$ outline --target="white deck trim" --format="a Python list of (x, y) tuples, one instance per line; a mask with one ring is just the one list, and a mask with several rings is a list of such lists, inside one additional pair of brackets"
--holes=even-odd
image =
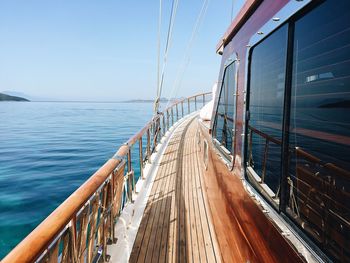
[(160, 164), (161, 158), (163, 155), (167, 146), (175, 131), (183, 122), (197, 114), (199, 112), (194, 112), (177, 121), (166, 133), (161, 140), (156, 149), (156, 152), (151, 155), (151, 164), (147, 164), (144, 169), (143, 172), (145, 179), (139, 179), (136, 185), (136, 194), (133, 195), (134, 203), (130, 203), (123, 209), (115, 227), (116, 238), (118, 240), (116, 244), (109, 245), (107, 248), (107, 254), (111, 256), (110, 262), (128, 262), (138, 230), (139, 226), (141, 222), (146, 205), (153, 185), (154, 179), (157, 173)]

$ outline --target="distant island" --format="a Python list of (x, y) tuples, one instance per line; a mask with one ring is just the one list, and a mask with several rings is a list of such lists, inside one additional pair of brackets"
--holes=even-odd
[(3, 93), (0, 93), (0, 101), (24, 101), (28, 102), (30, 100), (21, 97), (8, 95)]

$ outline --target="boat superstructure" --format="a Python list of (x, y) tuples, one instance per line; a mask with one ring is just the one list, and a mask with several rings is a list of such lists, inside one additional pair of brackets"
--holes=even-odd
[[(350, 258), (350, 154), (349, 150), (350, 140), (350, 39), (349, 2), (345, 0), (338, 1), (284, 0), (247, 0), (217, 47), (217, 53), (223, 56), (216, 92), (199, 94), (176, 102), (154, 117), (142, 130), (120, 147), (116, 154), (44, 221), (5, 258), (3, 262), (189, 262), (348, 262)], [(203, 118), (199, 110), (211, 99), (214, 105), (210, 118)]]

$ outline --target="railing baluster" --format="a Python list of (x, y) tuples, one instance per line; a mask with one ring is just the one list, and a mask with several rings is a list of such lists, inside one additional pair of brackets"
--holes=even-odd
[(101, 219), (101, 237), (100, 246), (102, 246), (102, 254), (103, 260), (104, 262), (108, 262), (110, 258), (110, 257), (107, 253), (107, 244), (110, 236), (109, 225), (109, 220), (110, 213), (109, 208), (111, 203), (110, 188), (111, 185), (109, 180), (109, 182), (104, 185), (103, 193), (104, 195), (103, 211)]
[(155, 150), (158, 144), (159, 130), (159, 119), (157, 118), (155, 122), (155, 128), (156, 126), (155, 132), (154, 147)]
[(39, 263), (58, 263), (59, 251), (59, 245), (61, 241), (61, 236), (51, 247), (42, 258), (37, 261)]
[(87, 257), (87, 263), (91, 263), (93, 259), (94, 250), (95, 246), (94, 245), (95, 241), (96, 229), (96, 225), (98, 214), (99, 195), (99, 193), (96, 193), (91, 203), (92, 211), (90, 217), (90, 224), (89, 243)]
[(143, 151), (142, 146), (143, 148), (142, 143), (142, 135), (141, 138), (139, 140), (139, 158), (140, 172), (140, 176), (143, 180), (144, 179), (143, 168)]
[(158, 143), (161, 142), (162, 134), (161, 120), (160, 117), (161, 119), (160, 115), (157, 121), (158, 121), (158, 131), (159, 129), (158, 134)]
[(174, 124), (174, 118), (173, 105), (171, 108), (171, 113), (172, 127)]
[(86, 242), (88, 227), (88, 223), (90, 207), (89, 204), (87, 204), (79, 216), (78, 222), (79, 220), (80, 224), (80, 229), (79, 234), (77, 231), (77, 257), (79, 262), (83, 263), (84, 261), (84, 252), (86, 249)]
[(151, 158), (150, 140), (150, 131), (151, 130), (147, 129), (147, 150), (146, 148), (147, 154), (147, 159), (148, 163), (151, 163), (150, 156)]
[[(124, 183), (124, 178), (125, 162), (124, 165), (120, 166), (119, 169), (114, 171), (112, 177), (113, 175), (114, 185), (114, 201), (112, 211), (113, 209), (113, 218), (119, 216), (121, 206), (122, 206), (123, 189)], [(113, 234), (113, 238), (115, 237)]]
[(130, 145), (128, 150), (127, 157), (127, 166), (128, 170), (126, 171), (131, 172), (132, 168), (131, 157), (131, 147)]
[(201, 95), (203, 96), (203, 108), (205, 104), (205, 94)]
[(262, 167), (262, 174), (261, 179), (262, 183), (264, 183), (266, 174), (266, 167), (267, 163), (268, 153), (269, 140), (267, 139), (266, 138), (265, 144), (264, 155)]
[(169, 126), (169, 110), (166, 111), (167, 115), (167, 129), (168, 131), (170, 127)]
[(76, 258), (75, 254), (76, 250), (75, 247), (75, 243), (74, 228), (72, 225), (72, 220), (70, 224), (68, 227), (65, 232), (63, 236), (63, 246), (61, 262), (64, 263), (76, 262)]
[(133, 201), (133, 198), (132, 193), (134, 192), (135, 188), (134, 171), (133, 173), (132, 166), (132, 158), (131, 151), (131, 147), (130, 145), (127, 156), (128, 163), (127, 161), (128, 167), (128, 186), (130, 193), (130, 200)]
[[(104, 216), (106, 208), (107, 200), (106, 189), (106, 185), (104, 185), (101, 191), (101, 195), (102, 194), (99, 206), (100, 214), (99, 212), (98, 218), (97, 237), (97, 241), (96, 248), (99, 249), (103, 249), (104, 237), (105, 233), (104, 229), (105, 223)], [(95, 256), (96, 258), (96, 253)], [(104, 255), (103, 258), (104, 260)]]
[(58, 262), (59, 246), (61, 239), (60, 237), (53, 246), (49, 252), (49, 256), (48, 263), (56, 263)]
[(61, 263), (66, 263), (70, 262), (71, 259), (69, 254), (69, 230), (67, 229), (64, 234), (63, 236), (62, 243), (63, 241), (63, 246), (61, 258)]
[(166, 132), (165, 121), (165, 115), (164, 114), (160, 115), (162, 116), (162, 124), (163, 122), (162, 129), (162, 135), (164, 136)]
[(155, 152), (156, 152), (157, 143), (158, 131), (157, 129), (155, 136), (154, 134), (153, 143), (152, 153)]
[(188, 107), (188, 114), (190, 114), (190, 99), (188, 97), (187, 101)]
[(195, 103), (195, 110), (197, 110), (197, 96), (194, 97)]
[(109, 190), (109, 210), (108, 224), (109, 228), (108, 243), (107, 242), (108, 245), (115, 244), (117, 240), (115, 237), (115, 233), (114, 229), (115, 223), (115, 202), (116, 204), (115, 195), (115, 191), (116, 183), (115, 172), (113, 171), (111, 175), (110, 185)]
[(182, 117), (184, 117), (184, 110), (183, 101), (182, 99), (181, 103)]
[(176, 104), (176, 121), (178, 121), (178, 104)]

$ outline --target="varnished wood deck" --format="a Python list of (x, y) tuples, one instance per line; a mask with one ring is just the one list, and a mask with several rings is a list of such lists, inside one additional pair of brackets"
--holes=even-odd
[(220, 252), (218, 248), (214, 230), (211, 221), (210, 211), (206, 201), (205, 193), (202, 188), (201, 168), (200, 151), (196, 134), (198, 129), (197, 123), (194, 119), (190, 119), (181, 124), (174, 133), (167, 147), (163, 156), (157, 173), (151, 191), (129, 260), (131, 262), (220, 262)]

